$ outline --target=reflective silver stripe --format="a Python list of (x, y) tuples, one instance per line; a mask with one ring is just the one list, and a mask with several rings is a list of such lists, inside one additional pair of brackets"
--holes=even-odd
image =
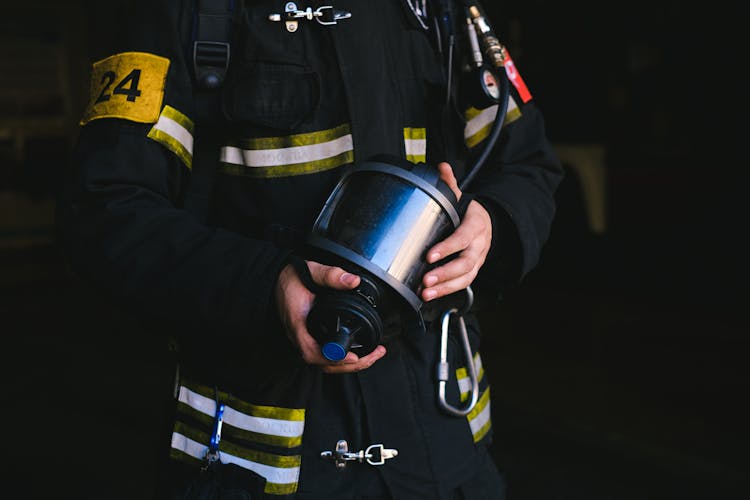
[[(488, 136), (490, 128), (496, 117), (498, 109), (498, 105), (493, 105), (482, 110), (470, 109), (467, 113), (467, 122), (464, 131), (464, 136), (466, 143), (472, 147)], [(509, 123), (521, 115), (516, 103), (512, 96), (509, 96), (506, 113), (505, 124)]]
[[(248, 415), (238, 411), (227, 405), (224, 412), (224, 424), (244, 430), (267, 435), (298, 438), (302, 436), (304, 429), (304, 421), (278, 419)], [(193, 391), (181, 385), (178, 400), (199, 412), (213, 417), (215, 413), (216, 401)]]
[(190, 168), (192, 165), (193, 141), (193, 125), (191, 120), (170, 106), (165, 106), (161, 113), (157, 122), (148, 133), (148, 137), (162, 144), (175, 154)]
[(154, 126), (155, 129), (160, 130), (177, 140), (186, 150), (186, 151), (192, 155), (193, 149), (193, 137), (191, 133), (181, 125), (167, 116), (162, 115)]
[(420, 156), (424, 157), (426, 154), (426, 139), (405, 139), (405, 151), (407, 156)]
[(406, 159), (414, 163), (422, 162), (426, 161), (426, 128), (408, 128), (404, 128), (404, 142)]
[(487, 433), (491, 427), (491, 418), (490, 389), (488, 388), (481, 396), (475, 407), (467, 416), (470, 428), (475, 442), (480, 441)]
[[(295, 486), (299, 479), (299, 475), (300, 467), (276, 467), (241, 458), (228, 453), (225, 451), (221, 451), (220, 456), (221, 463), (233, 463), (239, 466), (257, 473), (265, 478), (267, 482), (277, 485)], [(197, 442), (178, 432), (173, 432), (171, 442), (172, 448), (180, 451), (194, 458), (201, 460), (203, 459), (208, 449), (207, 445)]]
[(259, 150), (242, 149), (237, 147), (229, 146), (221, 148), (221, 161), (226, 163), (251, 167), (270, 167), (324, 160), (349, 151), (353, 151), (353, 141), (351, 133), (324, 143), (283, 148)]
[[(469, 377), (465, 368), (461, 368), (456, 371), (458, 384), (461, 396), (461, 401), (465, 400), (472, 387), (472, 383), (470, 377)], [(477, 374), (478, 380), (482, 379), (484, 374), (482, 362), (480, 355), (477, 352), (474, 357), (474, 361), (475, 369)]]
[[(498, 105), (493, 105), (480, 111), (479, 114), (468, 121), (465, 127), (464, 134), (464, 138), (467, 139), (477, 134), (480, 130), (493, 122), (497, 114)], [(510, 101), (509, 106), (510, 108)]]

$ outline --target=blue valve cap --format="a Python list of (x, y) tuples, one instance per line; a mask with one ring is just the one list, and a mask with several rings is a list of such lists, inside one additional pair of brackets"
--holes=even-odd
[(340, 361), (344, 359), (347, 353), (346, 349), (340, 344), (335, 342), (329, 342), (324, 344), (322, 348), (322, 353), (325, 358), (331, 361)]

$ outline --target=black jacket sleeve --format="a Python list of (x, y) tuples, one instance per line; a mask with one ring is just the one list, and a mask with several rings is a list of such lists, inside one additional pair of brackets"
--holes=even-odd
[(491, 251), (475, 282), (475, 289), (485, 295), (496, 295), (516, 285), (538, 264), (543, 246), (547, 240), (556, 209), (554, 194), (563, 176), (563, 169), (547, 137), (543, 116), (534, 101), (521, 105), (521, 117), (506, 124), (490, 156), (468, 188), (478, 202), (487, 208), (493, 220), (493, 239)]
[[(268, 319), (273, 288), (288, 253), (267, 242), (247, 238), (231, 232), (205, 226), (181, 207), (190, 172), (177, 156), (147, 136), (152, 124), (135, 122), (117, 118), (100, 118), (82, 126), (60, 197), (57, 216), (60, 240), (72, 271), (110, 295), (126, 310), (179, 324), (245, 334), (250, 331), (249, 325)], [(179, 2), (150, 2), (146, 11), (134, 9), (138, 21), (128, 26), (128, 40), (120, 51), (143, 51), (170, 59), (164, 101), (189, 116), (193, 109), (191, 81), (183, 50), (189, 26)]]

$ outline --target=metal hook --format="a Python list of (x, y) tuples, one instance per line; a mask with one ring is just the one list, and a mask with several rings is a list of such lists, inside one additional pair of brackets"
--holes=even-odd
[[(337, 24), (339, 20), (351, 18), (351, 13), (343, 10), (337, 9), (330, 5), (320, 6), (314, 11), (310, 6), (303, 10), (299, 10), (295, 2), (287, 2), (285, 6), (285, 14), (274, 13), (269, 15), (268, 19), (272, 21), (285, 21), (287, 31), (294, 32), (298, 29), (298, 20), (303, 19), (310, 20), (314, 20), (320, 24), (326, 26)], [(324, 11), (330, 11), (330, 20), (323, 20), (325, 13)]]
[(364, 450), (357, 452), (350, 452), (348, 448), (348, 443), (344, 440), (337, 441), (335, 451), (325, 451), (321, 452), (320, 456), (325, 459), (333, 460), (338, 470), (344, 469), (349, 461), (354, 461), (371, 465), (383, 465), (387, 459), (395, 458), (398, 454), (398, 450), (394, 449), (386, 448), (381, 443), (370, 445)]
[(204, 457), (204, 463), (202, 467), (205, 471), (211, 464), (218, 462), (220, 459), (220, 451), (219, 449), (225, 409), (225, 404), (219, 402), (218, 389), (215, 387), (215, 397), (216, 407), (213, 427), (206, 453)]
[[(319, 24), (324, 25), (333, 25), (337, 24), (339, 20), (351, 18), (351, 13), (343, 10), (336, 9), (332, 6), (328, 5), (329, 6), (321, 6), (316, 9), (316, 15), (315, 19)], [(322, 18), (323, 14), (323, 10), (330, 10), (332, 21), (323, 21)]]
[[(473, 291), (467, 286), (467, 300), (462, 309), (453, 308), (445, 312), (442, 318), (441, 331), (440, 359), (438, 365), (438, 399), (440, 407), (448, 413), (457, 416), (466, 416), (474, 409), (479, 397), (479, 384), (466, 326), (463, 315), (468, 312), (473, 302)], [(457, 408), (447, 402), (445, 394), (446, 384), (449, 378), (450, 368), (447, 358), (447, 341), (449, 333), (451, 315), (457, 315), (459, 322), (459, 331), (467, 365), (467, 370), (472, 384), (471, 393), (471, 398), (465, 408)]]
[(474, 295), (473, 291), (470, 286), (469, 286), (464, 289), (466, 293), (466, 299), (463, 306), (457, 313), (458, 316), (463, 316), (468, 313), (473, 305), (474, 299)]

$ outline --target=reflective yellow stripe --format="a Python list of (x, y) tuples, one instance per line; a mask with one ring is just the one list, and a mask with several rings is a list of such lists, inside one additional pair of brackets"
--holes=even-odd
[(286, 420), (304, 421), (305, 417), (305, 409), (293, 409), (277, 407), (257, 405), (245, 402), (230, 394), (221, 390), (216, 394), (213, 388), (182, 379), (181, 382), (186, 388), (203, 396), (213, 399), (217, 397), (223, 402), (239, 411), (256, 416)]
[[(300, 446), (302, 442), (302, 434), (294, 436), (282, 436), (249, 430), (234, 425), (225, 421), (222, 432), (224, 436), (235, 439), (291, 449)], [(197, 410), (183, 403), (178, 403), (177, 411), (181, 414), (186, 415), (208, 427), (212, 425), (214, 417)]]
[(295, 493), (297, 490), (297, 483), (289, 484), (282, 484), (278, 483), (266, 482), (264, 489), (264, 492), (268, 494), (279, 495), (289, 495)]
[(414, 128), (408, 127), (404, 129), (404, 138), (406, 159), (413, 163), (426, 162), (426, 128)]
[(225, 174), (264, 178), (303, 175), (332, 169), (354, 161), (353, 140), (348, 123), (327, 130), (281, 137), (247, 139), (228, 145), (221, 148), (221, 172)]
[[(223, 434), (228, 437), (288, 448), (300, 447), (304, 430), (304, 409), (293, 409), (254, 405), (240, 401), (235, 397), (220, 393), (218, 398), (225, 403)], [(207, 425), (211, 424), (215, 413), (216, 403), (214, 398), (200, 393), (185, 386), (180, 386), (178, 397), (178, 411), (191, 417)]]
[[(264, 491), (270, 494), (287, 494), (294, 493), (297, 489), (301, 460), (301, 455), (279, 455), (253, 450), (233, 444), (223, 436), (219, 446), (221, 463), (232, 463), (261, 475), (267, 481)], [(172, 435), (170, 456), (175, 459), (192, 462), (196, 464), (203, 459), (206, 453), (210, 436), (181, 422), (176, 422)]]
[(336, 168), (346, 164), (352, 163), (354, 159), (353, 151), (348, 151), (327, 159), (301, 163), (293, 165), (284, 165), (269, 167), (261, 167), (249, 168), (246, 166), (226, 163), (222, 163), (220, 167), (221, 172), (228, 175), (243, 176), (255, 178), (268, 178), (283, 177), (316, 173)]
[[(465, 111), (466, 125), (464, 131), (464, 137), (467, 146), (471, 148), (475, 146), (488, 137), (497, 114), (498, 108), (497, 104), (481, 110), (471, 107)], [(521, 113), (514, 99), (509, 96), (505, 119), (503, 124), (504, 126), (514, 121), (520, 117)]]
[(344, 136), (352, 134), (351, 133), (349, 124), (343, 124), (333, 128), (321, 131), (279, 137), (246, 139), (239, 142), (237, 146), (244, 149), (253, 150), (278, 149), (283, 148), (314, 145), (329, 142)]
[(473, 435), (474, 442), (480, 441), (487, 433), (491, 427), (491, 416), (490, 393), (489, 386), (480, 397), (476, 405), (467, 416), (467, 419)]
[[(463, 367), (456, 369), (456, 376), (460, 393), (460, 400), (464, 401), (468, 399), (471, 388), (471, 380), (468, 374), (468, 368)], [(478, 352), (474, 356), (474, 363), (478, 381), (481, 381), (484, 376), (484, 372), (481, 358)]]
[(170, 119), (177, 123), (188, 131), (191, 135), (194, 134), (194, 125), (191, 119), (184, 115), (174, 108), (168, 105), (165, 105), (160, 115)]
[(226, 146), (221, 149), (221, 162), (255, 168), (287, 166), (297, 164), (324, 160), (347, 151), (352, 151), (352, 140), (351, 135), (346, 135), (324, 143), (271, 149), (243, 149), (232, 146)]
[(169, 106), (165, 106), (157, 122), (148, 133), (148, 137), (160, 143), (175, 154), (188, 168), (192, 167), (193, 133), (194, 129), (193, 122), (187, 117), (175, 109)]

